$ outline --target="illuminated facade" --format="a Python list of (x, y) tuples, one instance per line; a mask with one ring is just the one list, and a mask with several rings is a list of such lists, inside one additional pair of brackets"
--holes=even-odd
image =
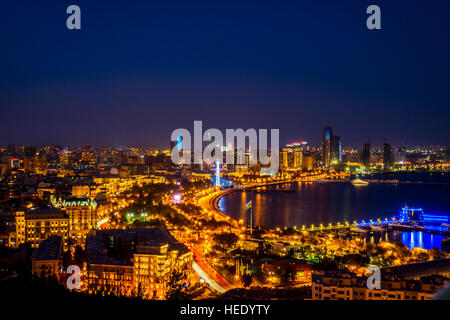
[(72, 152), (65, 149), (61, 151), (60, 158), (60, 165), (62, 168), (66, 168), (70, 166), (71, 162), (72, 154)]
[(165, 298), (167, 289), (166, 285), (174, 269), (183, 272), (188, 275), (191, 273), (192, 259), (192, 254), (188, 251), (181, 251), (178, 249), (170, 247), (168, 243), (160, 243), (141, 246), (137, 246), (137, 253), (134, 254), (134, 287), (135, 291), (141, 289), (144, 295), (144, 298), (161, 300)]
[(450, 280), (442, 276), (433, 276), (423, 277), (419, 280), (411, 280), (394, 278), (387, 280), (381, 281), (381, 289), (368, 289), (366, 283), (367, 279), (364, 277), (360, 277), (350, 274), (344, 276), (340, 275), (327, 274), (325, 275), (313, 274), (312, 279), (312, 299), (315, 300), (430, 300), (439, 288), (443, 287)]
[(64, 211), (52, 209), (40, 209), (42, 210), (17, 211), (16, 214), (16, 240), (14, 245), (17, 246), (23, 243), (30, 243), (32, 248), (37, 248), (41, 242), (51, 236), (60, 236), (63, 240), (63, 244), (67, 243), (69, 227), (69, 220)]
[(87, 288), (90, 293), (106, 292), (129, 296), (137, 296), (147, 299), (164, 299), (167, 291), (167, 282), (175, 269), (185, 274), (189, 283), (192, 272), (193, 255), (185, 246), (177, 242), (164, 228), (149, 228), (147, 229), (110, 230), (97, 231), (95, 235), (89, 236), (86, 241), (87, 259)]
[(421, 222), (435, 224), (450, 223), (450, 217), (446, 215), (429, 214), (425, 214), (422, 208), (409, 208), (406, 206), (401, 209), (399, 217), (402, 221), (407, 222)]
[(130, 189), (136, 185), (141, 185), (145, 183), (167, 183), (167, 182), (164, 176), (133, 175), (132, 177), (128, 178), (123, 178), (118, 175), (112, 174), (106, 175), (101, 175), (94, 178), (93, 181), (96, 185), (95, 190), (91, 189), (91, 194), (94, 195), (99, 193), (104, 192), (109, 196), (113, 196), (117, 194), (122, 193)]
[(330, 146), (330, 160), (332, 165), (335, 165), (341, 163), (342, 159), (342, 151), (341, 140), (339, 136), (333, 136), (331, 137)]
[(137, 295), (137, 293), (133, 294), (133, 279), (134, 273), (132, 265), (126, 265), (102, 263), (89, 263), (86, 278), (88, 293), (101, 293), (99, 292), (112, 293), (121, 296), (130, 296)]
[(69, 236), (75, 239), (79, 244), (83, 244), (89, 231), (97, 227), (97, 206), (96, 202), (86, 197), (71, 197), (63, 200), (59, 199), (57, 202), (54, 198), (52, 202), (55, 207), (65, 211), (69, 219)]
[(47, 172), (48, 163), (45, 157), (39, 156), (34, 156), (30, 157), (25, 157), (24, 160), (23, 165), (25, 170), (28, 171), (34, 172), (40, 174), (44, 174), (44, 176)]
[(304, 155), (302, 158), (302, 169), (307, 170), (313, 170), (315, 167), (315, 159), (313, 155)]
[(15, 220), (16, 227), (15, 238), (15, 242), (10, 245), (14, 246), (18, 246), (26, 241), (26, 231), (25, 212), (23, 211), (17, 211), (16, 214)]
[(362, 167), (366, 170), (370, 170), (370, 166), (371, 158), (370, 160), (371, 154), (371, 150), (370, 143), (364, 143), (361, 158), (361, 163)]
[(287, 147), (282, 149), (280, 153), (280, 168), (285, 170), (294, 169), (300, 169), (302, 168), (303, 158), (303, 153), (299, 143), (298, 145), (295, 144), (289, 144), (291, 145), (287, 145)]
[(89, 197), (93, 196), (94, 198), (94, 194), (91, 194), (91, 187), (88, 185), (76, 185), (72, 186), (72, 196), (80, 197), (78, 196), (85, 197)]
[(263, 272), (272, 282), (276, 278), (278, 282), (284, 277), (284, 281), (293, 282), (299, 282), (303, 283), (311, 281), (311, 276), (312, 264), (309, 262), (299, 260), (292, 258), (286, 258), (276, 261), (268, 263), (264, 263), (261, 267)]

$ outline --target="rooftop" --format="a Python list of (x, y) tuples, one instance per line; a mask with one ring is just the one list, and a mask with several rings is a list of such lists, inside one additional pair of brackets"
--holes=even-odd
[(58, 218), (63, 218), (67, 217), (64, 211), (60, 210), (61, 209), (49, 208), (39, 208), (37, 209), (33, 209), (26, 211), (26, 218), (29, 219), (33, 219)]
[(60, 256), (62, 243), (62, 238), (59, 236), (51, 236), (40, 243), (39, 248), (35, 249), (32, 255), (32, 260), (58, 260)]
[(440, 259), (436, 260), (410, 264), (399, 266), (384, 268), (382, 270), (383, 274), (385, 272), (397, 275), (406, 278), (417, 278), (437, 274), (443, 274), (450, 273), (450, 258), (445, 259)]
[(131, 259), (134, 253), (151, 250), (157, 253), (157, 249), (150, 250), (159, 246), (168, 245), (168, 251), (177, 250), (181, 255), (189, 251), (186, 246), (176, 241), (164, 227), (155, 227), (153, 228), (116, 229), (108, 230), (100, 230), (89, 236), (86, 240), (87, 262), (91, 264), (124, 265), (133, 265)]

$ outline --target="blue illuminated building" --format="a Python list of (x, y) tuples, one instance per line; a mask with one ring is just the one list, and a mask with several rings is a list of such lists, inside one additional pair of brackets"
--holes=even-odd
[(422, 208), (411, 208), (405, 207), (400, 210), (400, 214), (392, 219), (378, 220), (362, 221), (355, 224), (359, 226), (365, 227), (380, 224), (386, 224), (400, 222), (420, 222), (429, 229), (437, 229), (431, 225), (449, 224), (450, 220), (450, 217), (446, 215), (429, 214), (425, 214)]
[(184, 150), (183, 149), (182, 140), (182, 136), (178, 136), (177, 143), (177, 147), (178, 151)]
[(408, 221), (412, 221), (417, 222), (422, 221), (423, 217), (423, 209), (421, 208), (412, 208), (404, 207), (400, 212), (400, 219), (406, 222)]
[(400, 219), (404, 221), (405, 222), (413, 222), (434, 223), (438, 223), (440, 224), (449, 222), (449, 216), (443, 215), (430, 214), (426, 214), (424, 213), (422, 208), (412, 208), (404, 207), (400, 212)]

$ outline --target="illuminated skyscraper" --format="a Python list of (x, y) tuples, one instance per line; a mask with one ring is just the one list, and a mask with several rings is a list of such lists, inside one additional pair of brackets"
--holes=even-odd
[(286, 148), (283, 148), (280, 152), (280, 168), (285, 170), (288, 169), (301, 169), (302, 167), (302, 159), (303, 153), (302, 151), (304, 146), (306, 146), (306, 142), (304, 143), (295, 143), (286, 145)]
[(63, 149), (60, 154), (60, 164), (61, 168), (65, 168), (69, 167), (71, 162), (72, 152), (66, 149)]
[(330, 167), (331, 157), (331, 146), (332, 128), (330, 127), (325, 127), (324, 129), (322, 146), (323, 150), (323, 163), (326, 168)]
[(370, 144), (369, 142), (363, 144), (363, 148), (361, 156), (361, 163), (365, 170), (369, 170), (370, 168), (370, 157), (371, 153), (370, 148)]
[(9, 144), (7, 147), (7, 151), (9, 155), (13, 156), (17, 154), (17, 152), (16, 145), (12, 144)]
[(331, 164), (337, 164), (341, 163), (342, 159), (342, 152), (341, 141), (339, 136), (331, 136), (330, 147), (330, 158)]
[(392, 158), (391, 147), (389, 143), (384, 143), (383, 146), (383, 170), (386, 171), (390, 171), (390, 170), (392, 166)]
[(398, 162), (402, 163), (406, 161), (407, 161), (407, 155), (406, 148), (405, 146), (401, 146), (398, 150), (398, 155), (397, 153), (398, 158)]
[(280, 168), (283, 169), (287, 169), (288, 167), (288, 149), (285, 148), (280, 151)]
[(300, 169), (302, 166), (302, 151), (300, 149), (296, 149), (295, 151), (294, 149), (294, 168), (296, 169)]

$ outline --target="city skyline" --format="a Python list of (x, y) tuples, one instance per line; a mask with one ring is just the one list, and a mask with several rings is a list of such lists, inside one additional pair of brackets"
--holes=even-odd
[[(66, 144), (48, 144), (35, 145), (19, 143), (10, 143), (0, 144), (0, 150), (7, 150), (9, 146), (22, 147), (26, 148), (29, 147), (42, 149), (46, 147), (50, 147), (61, 148), (62, 150), (69, 149), (81, 149), (85, 148), (100, 149), (104, 148), (107, 149), (123, 150), (130, 149), (138, 149), (156, 151), (170, 150), (172, 146), (171, 146), (169, 141), (166, 145), (158, 146), (160, 145), (139, 145), (135, 144), (125, 145), (94, 145), (85, 143), (83, 144), (70, 145)], [(370, 144), (370, 150), (377, 151), (382, 151), (384, 143), (388, 143), (395, 149), (401, 149), (406, 148), (406, 150), (437, 150), (439, 149), (444, 150), (450, 148), (446, 145), (434, 144), (423, 145), (413, 144), (409, 145), (399, 144), (392, 144), (389, 140), (385, 140), (377, 144), (373, 144), (369, 138), (368, 140), (364, 141), (359, 145), (350, 145), (342, 144), (342, 152), (360, 150), (358, 151), (363, 151), (366, 144)], [(287, 140), (287, 143), (281, 143), (279, 148), (289, 147), (301, 141), (307, 144), (311, 148), (313, 148), (317, 151), (322, 148), (322, 141), (320, 141), (316, 144), (310, 144), (309, 140), (295, 139)]]

